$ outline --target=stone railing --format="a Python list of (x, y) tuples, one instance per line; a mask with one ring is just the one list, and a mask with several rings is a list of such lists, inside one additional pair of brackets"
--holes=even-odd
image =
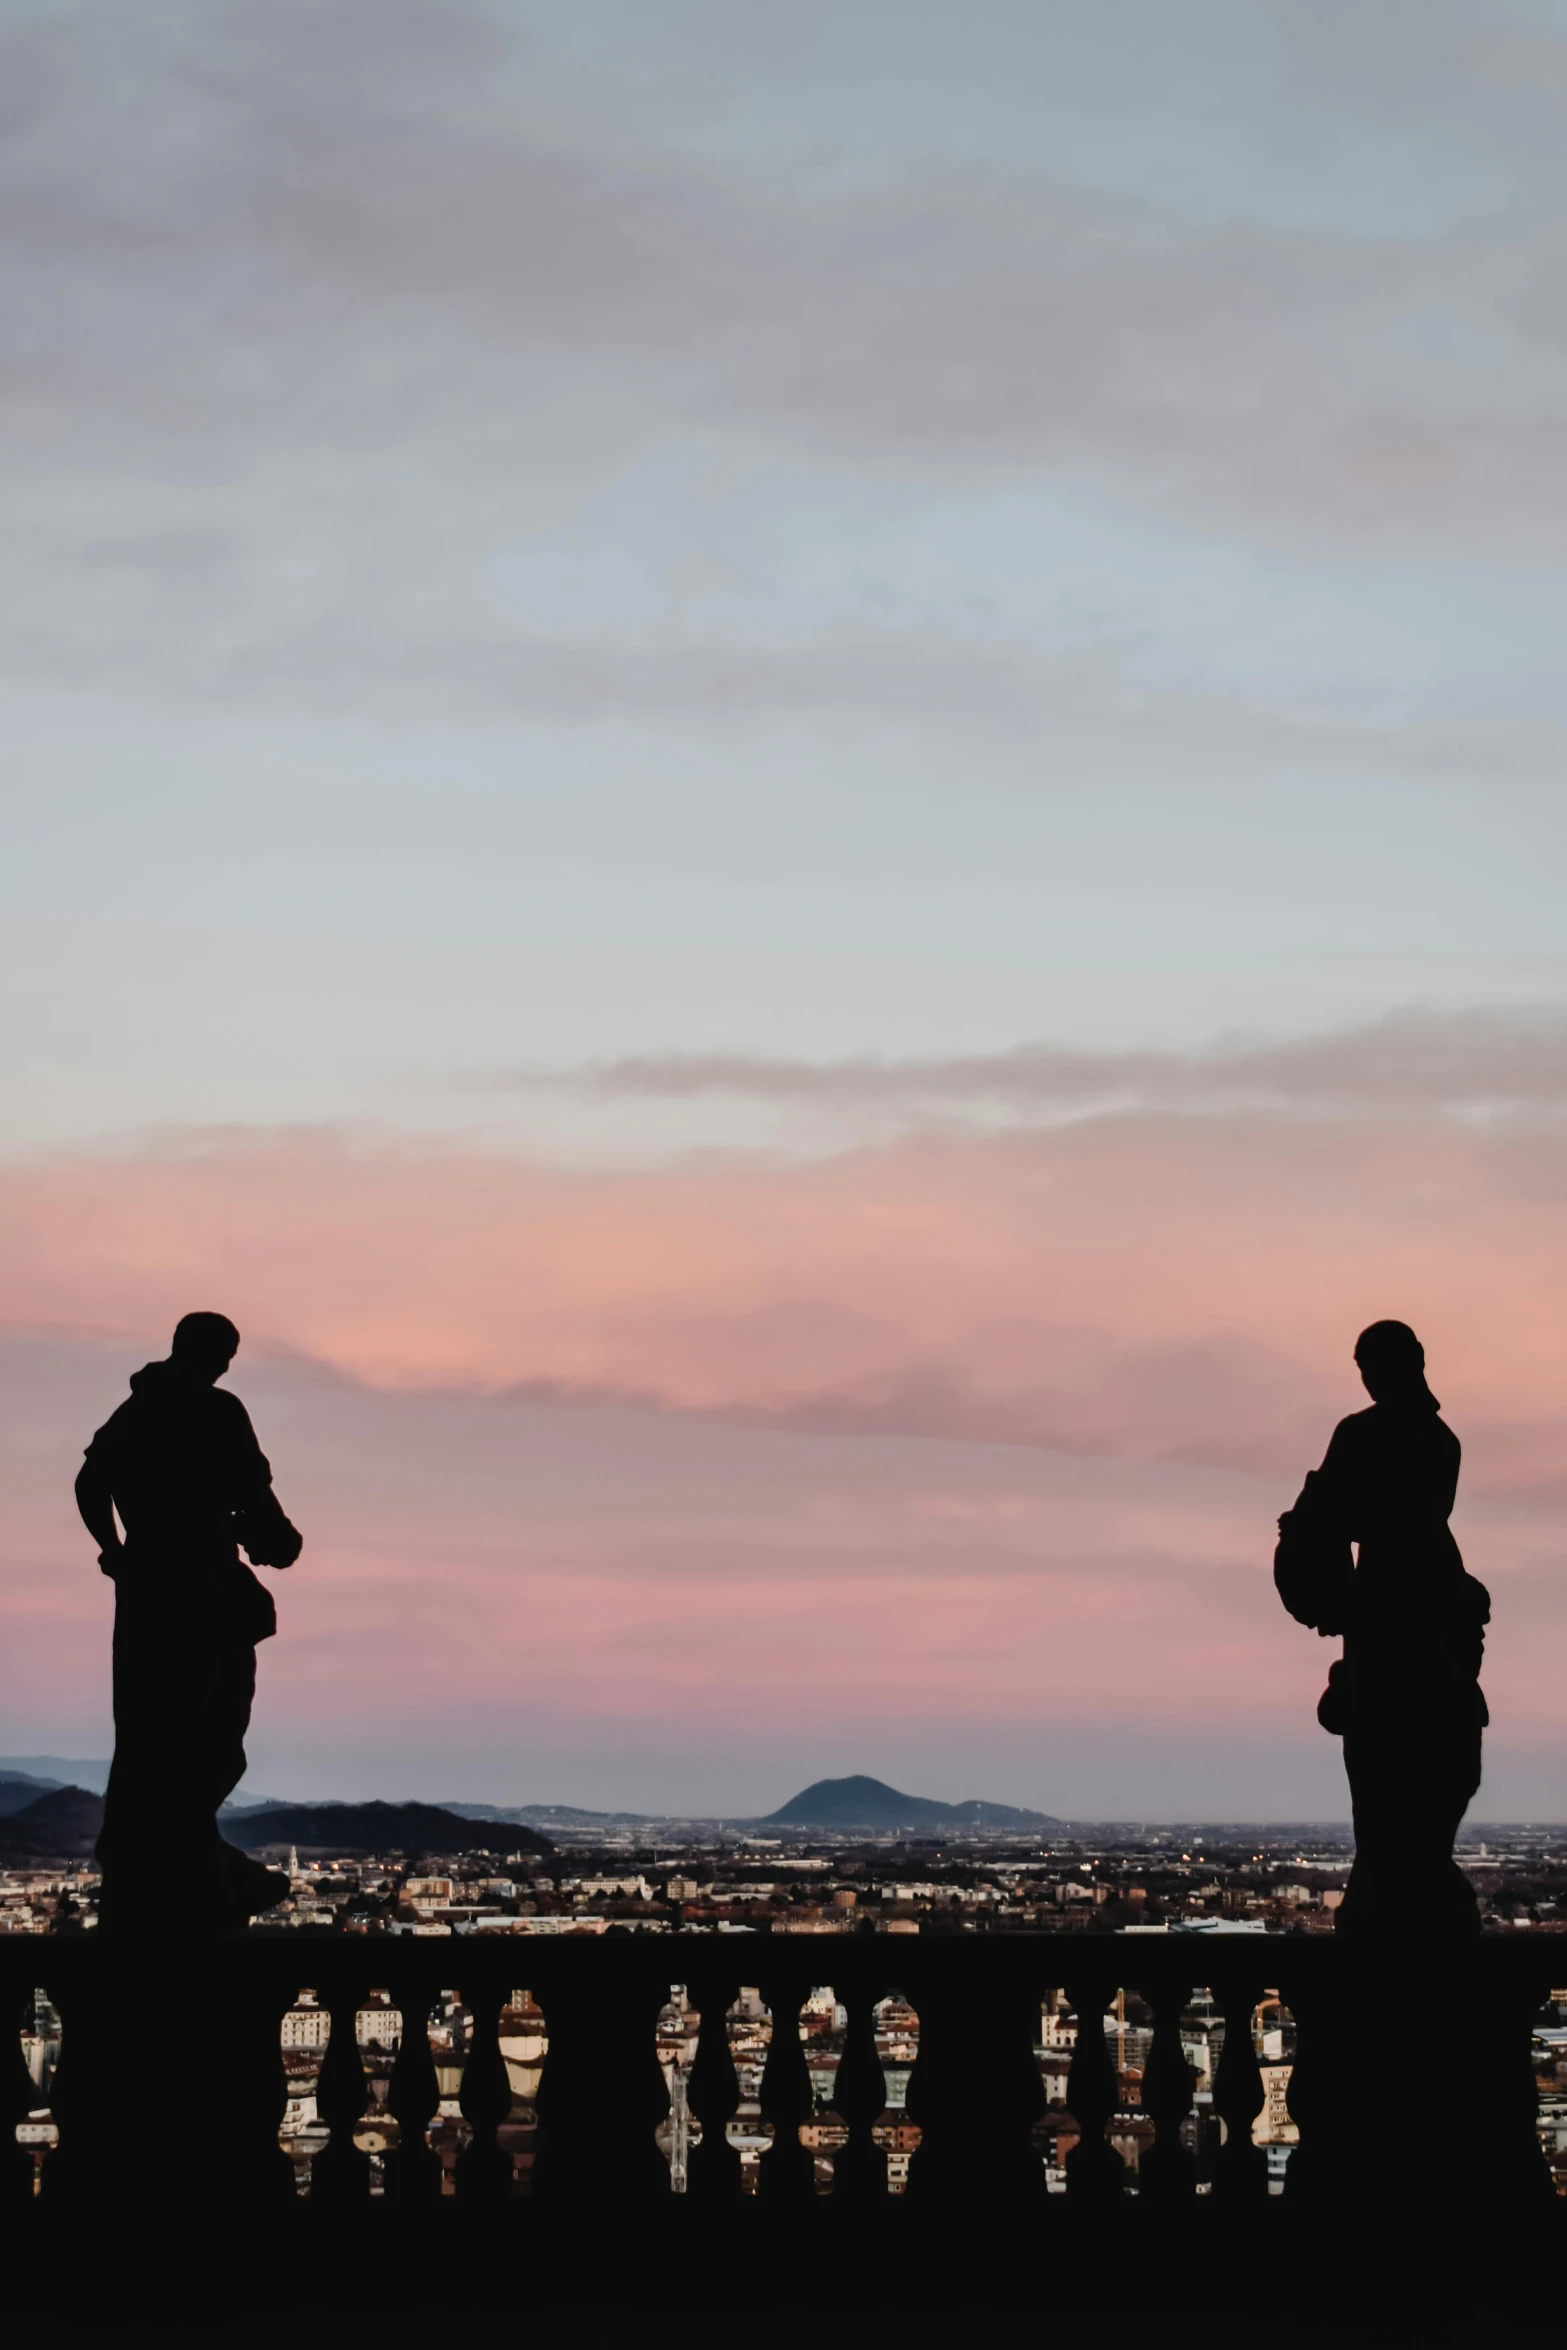
[[(93, 1936), (0, 1941), (0, 2011), (20, 2020), (41, 1987), (60, 2020), (60, 2057), (48, 2099), (58, 2138), (40, 2168), (24, 2146), (6, 2155), (0, 2220), (12, 2292), (54, 2308), (74, 2287), (113, 2306), (341, 2304), (662, 2307), (1234, 2305), (1301, 2260), (1300, 2304), (1332, 2295), (1347, 2258), (1379, 2264), (1389, 2291), (1460, 2292), (1460, 2275), (1548, 2276), (1563, 2217), (1538, 2140), (1530, 2031), (1567, 1958), (1554, 1936), (1490, 1937), (1456, 1948), (1410, 1934), (1370, 1950), (1322, 1937), (611, 1935), (601, 1937), (268, 1936), (120, 1951)], [(439, 2089), (427, 2032), (402, 2032), (387, 2099), (399, 2142), (377, 2164), (355, 2140), (368, 2100), (355, 2017), (375, 1990), (420, 2020), (455, 1986), (472, 2023), (460, 2091), (465, 2144), (446, 2173), (429, 2140)], [(329, 2019), (315, 2102), (324, 2131), (304, 2192), (278, 2137), (286, 2100), (280, 2027), (307, 1984)], [(726, 2016), (743, 1983), (757, 1986), (774, 2020), (758, 2100), (772, 2137), (747, 2192), (727, 2128), (740, 2100)], [(889, 2195), (875, 2006), (896, 1990), (918, 2013), (918, 2046), (905, 2109), (919, 2136), (903, 2195)], [(547, 2047), (537, 2091), (537, 2153), (524, 2180), (501, 2133), (514, 2101), (498, 2033), (503, 2007), (522, 1984), (542, 2011)], [(1265, 2102), (1252, 2016), (1267, 1993), (1287, 2002), (1297, 2036), (1287, 2097), (1294, 2144), (1278, 2195), (1252, 2127)], [(828, 2192), (802, 2130), (814, 2106), (797, 2016), (825, 1980), (849, 2019), (830, 2099), (840, 2137)], [(657, 2024), (677, 1980), (702, 2018), (686, 2092), (700, 2131), (679, 2196), (657, 2134), (671, 2107)], [(1064, 2081), (1073, 2127), (1062, 2193), (1050, 2193), (1037, 2129), (1047, 2109), (1037, 2050), (1043, 2001), (1082, 2017)], [(1194, 2088), (1181, 2019), (1199, 1985), (1225, 2021), (1210, 2110), (1224, 2126), (1208, 2178), (1199, 2179), (1188, 2122)], [(1153, 2027), (1138, 2073), (1143, 2138), (1134, 2183), (1113, 2140), (1124, 2091), (1101, 2017), (1134, 1992)], [(1, 2124), (8, 2137), (39, 2099), (13, 2038)]]

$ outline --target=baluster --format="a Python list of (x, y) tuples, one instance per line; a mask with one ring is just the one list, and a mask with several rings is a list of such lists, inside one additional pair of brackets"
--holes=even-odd
[(1001, 1983), (979, 2001), (967, 2100), (970, 2141), (969, 2192), (987, 2199), (1029, 2203), (1044, 2197), (1043, 2169), (1032, 2142), (1032, 2131), (1047, 2105), (1033, 2050), (1041, 2004), (1038, 1985), (1031, 1976)]
[[(1344, 1952), (1354, 1963), (1344, 1969), (1358, 2007), (1385, 2020), (1395, 1996), (1409, 2046), (1438, 2047), (1451, 2040), (1459, 2017), (1470, 2062), (1471, 2162), (1462, 2166), (1407, 2166), (1382, 2192), (1404, 2221), (1420, 2215), (1428, 2226), (1489, 2227), (1508, 2233), (1535, 2227), (1556, 2202), (1552, 2173), (1538, 2136), (1538, 2096), (1532, 2061), (1532, 2034), (1537, 2013), (1562, 1970), (1534, 1957), (1540, 1946), (1531, 1936), (1514, 1943), (1488, 1937), (1455, 1946), (1438, 1943), (1426, 1951), (1416, 1979), (1393, 1990), (1390, 1968), (1368, 1947)], [(1286, 2180), (1292, 2191), (1301, 2150), (1297, 2147)], [(1293, 2077), (1289, 2092), (1292, 2117), (1299, 2123)]]
[(1395, 2014), (1408, 2046), (1440, 2045), (1450, 2025), (1444, 2017), (1436, 2043), (1429, 2041), (1410, 2003), (1417, 1989), (1406, 1968), (1337, 1938), (1310, 1955), (1332, 1964), (1296, 1974), (1279, 1986), (1296, 2023), (1296, 2044), (1287, 2094), (1288, 2111), (1300, 2134), (1285, 2171), (1285, 2197), (1293, 2209), (1306, 2206), (1344, 2212), (1357, 2224), (1375, 2213), (1378, 2223), (1388, 2219), (1387, 2198), (1399, 2192), (1400, 2162), (1387, 2156), (1385, 2133), (1375, 2122), (1387, 2095), (1388, 2019)]
[(656, 2050), (657, 2018), (668, 1997), (668, 1985), (642, 1973), (651, 1954), (630, 1942), (611, 1942), (591, 1952), (580, 1946), (550, 1953), (553, 1980), (534, 1985), (534, 1995), (543, 2009), (548, 2042), (537, 2101), (541, 2130), (534, 2193), (549, 2200), (634, 2207), (669, 2195), (671, 2174), (653, 2135), (669, 2101)]
[(1079, 2126), (1080, 2136), (1065, 2158), (1068, 2199), (1095, 2206), (1118, 2201), (1123, 2192), (1125, 2166), (1119, 2153), (1108, 2141), (1104, 2132), (1118, 2101), (1118, 2086), (1104, 2030), (1104, 2013), (1116, 1986), (1110, 1972), (1101, 1965), (1072, 1970), (1064, 1986), (1077, 2017), (1077, 2037), (1067, 2081), (1067, 2107)]
[[(1533, 1952), (1516, 1944), (1499, 1946), (1490, 1940), (1465, 1952), (1464, 2008), (1451, 2006), (1448, 2013), (1471, 2012), (1476, 2020), (1478, 2182), (1482, 2206), (1497, 2223), (1527, 2213), (1535, 2224), (1556, 2202), (1553, 2178), (1538, 2133), (1538, 2093), (1532, 2061), (1533, 2022), (1560, 1973), (1549, 1962), (1530, 1964)], [(1510, 1961), (1505, 1978), (1496, 1981), (1492, 1961)]]
[(773, 2143), (761, 2158), (758, 2190), (761, 2200), (791, 2204), (810, 2201), (814, 2195), (815, 2160), (800, 2138), (800, 2128), (812, 2115), (814, 2100), (798, 2019), (805, 1991), (803, 1985), (774, 1977), (760, 1986), (761, 1997), (773, 2014), (772, 2036), (761, 2082), (760, 2103), (762, 2119), (773, 2126)]
[[(1285, 2198), (1292, 2207), (1343, 2215), (1349, 2226), (1392, 2230), (1408, 2221), (1441, 2190), (1428, 2165), (1413, 2165), (1390, 2153), (1383, 2131), (1367, 2123), (1380, 2112), (1388, 2090), (1390, 2018), (1407, 2047), (1442, 2046), (1457, 2014), (1467, 2018), (1474, 1999), (1473, 1946), (1424, 1945), (1411, 1969), (1406, 1953), (1380, 1936), (1363, 1932), (1311, 1950), (1312, 1967), (1292, 1955), (1281, 1991), (1296, 2021), (1296, 2048), (1286, 2101), (1299, 2135), (1285, 2175)], [(1468, 2227), (1474, 2214), (1466, 2207), (1447, 2215)], [(1488, 2068), (1482, 2054), (1475, 2081), (1481, 2096)]]
[(1044, 2194), (1043, 2173), (1029, 2135), (1045, 2104), (1033, 2051), (1040, 1996), (1031, 1980), (1007, 1966), (1000, 1946), (990, 1943), (983, 1952), (988, 1980), (976, 1998), (954, 1969), (924, 1960), (914, 1998), (920, 2021), (919, 2054), (910, 2080), (906, 2109), (923, 2133), (910, 2167), (909, 2194), (922, 2200), (1028, 2202)]
[[(5, 2047), (0, 2052), (0, 2132), (4, 2135), (0, 2154), (0, 2242), (21, 2225), (26, 2207), (34, 2193), (35, 2168), (32, 2150), (16, 2143), (15, 2131), (39, 2101), (21, 2047), (21, 2025), (31, 2017), (33, 1993), (30, 1979), (25, 2003), (21, 1983), (8, 1967), (0, 1977), (0, 2029), (4, 2029)], [(4, 2018), (10, 2017), (9, 2029), (4, 2028)]]
[(459, 2156), (456, 2167), (457, 2194), (467, 2204), (489, 2207), (508, 2199), (512, 2185), (512, 2162), (498, 2142), (498, 2129), (511, 2110), (510, 2080), (499, 2047), (500, 1994), (496, 1989), (482, 1988), (464, 1998), (472, 2020), (470, 2046), (460, 2094), (460, 2107), (472, 2130), (470, 2143)]
[(402, 2205), (418, 2207), (434, 2201), (440, 2193), (440, 2162), (428, 2141), (426, 2130), (439, 2105), (439, 2089), (429, 2039), (430, 1993), (423, 1983), (404, 1976), (392, 1984), (392, 2000), (402, 2017), (400, 2039), (390, 2078), (388, 2109), (400, 2128), (397, 2148), (387, 2155), (385, 2170), (386, 2196)]
[(1216, 2198), (1229, 2204), (1249, 2206), (1267, 2198), (1267, 2165), (1265, 2151), (1253, 2143), (1252, 2128), (1264, 2102), (1263, 2083), (1253, 2035), (1253, 2012), (1262, 1987), (1259, 1978), (1249, 1970), (1214, 1988), (1224, 2015), (1224, 2038), (1213, 2090), (1213, 2109), (1224, 2125), (1224, 2140), (1216, 2155), (1213, 2191)]
[(739, 2106), (739, 2083), (728, 2040), (727, 2013), (738, 1994), (738, 1983), (726, 1973), (698, 1986), (687, 1984), (695, 1995), (700, 2017), (698, 2045), (688, 2088), (688, 2104), (701, 2125), (701, 2140), (692, 2150), (688, 2168), (688, 2197), (702, 2203), (727, 2203), (741, 2194), (741, 2162), (739, 2151), (729, 2142), (725, 2128)]
[[(200, 2229), (227, 2204), (275, 2216), (293, 2197), (293, 2167), (277, 2139), (287, 2100), (279, 2032), (291, 1994), (274, 1986), (265, 1967), (197, 1966), (179, 1972), (131, 1941), (107, 1953), (86, 1940), (68, 1947), (72, 1964), (53, 1999), (61, 2017), (61, 2057), (51, 2100), (60, 2131), (60, 2146), (48, 2165), (44, 2192), (82, 2216), (98, 2236), (117, 2228), (126, 2240), (143, 2240), (147, 2224), (166, 2225), (171, 2211), (185, 2228)], [(136, 2119), (146, 2102), (148, 2049), (177, 2030), (197, 2133), (192, 2153), (181, 2156), (173, 2184), (163, 2166), (135, 2160)], [(220, 2120), (225, 2144), (221, 2163), (207, 2152)]]
[[(277, 2215), (296, 2198), (294, 2167), (278, 2139), (288, 2100), (281, 2048), (282, 2018), (293, 2003), (293, 1991), (259, 1967), (242, 1969), (233, 1963), (240, 1953), (224, 1948), (222, 1967), (179, 1987), (190, 2034), (189, 2076), (202, 2094), (202, 2133), (185, 2175), (202, 2193), (242, 2211)], [(209, 2159), (213, 2118), (218, 2113), (232, 2132), (233, 2155), (221, 2165)], [(158, 2004), (166, 2011), (169, 2000), (168, 1975), (163, 1976)]]
[(655, 2136), (670, 2167), (670, 2192), (685, 2195), (693, 2126), (687, 2093), (691, 2060), (694, 2055), (692, 2017), (696, 2012), (684, 1985), (671, 1985), (669, 2001), (661, 2011), (657, 2028), (660, 2066), (666, 2077), (666, 2105), (655, 2126)]
[(1154, 2037), (1143, 2079), (1143, 2105), (1155, 2124), (1155, 2142), (1141, 2158), (1139, 2193), (1151, 2203), (1160, 2206), (1184, 2202), (1196, 2194), (1196, 2161), (1181, 2139), (1182, 2126), (1192, 2107), (1196, 2071), (1183, 2052), (1180, 2031), (1181, 2016), (1191, 1997), (1191, 1986), (1179, 1982), (1145, 1993), (1154, 2015)]
[[(128, 1939), (105, 1949), (77, 1945), (39, 1952), (43, 1981), (60, 2021), (60, 2055), (50, 2098), (60, 2140), (45, 2166), (41, 2192), (45, 2212), (54, 2215), (62, 2247), (86, 2245), (100, 2256), (70, 2259), (73, 2301), (90, 2323), (125, 2325), (150, 2314), (143, 2306), (150, 2247), (184, 2222), (188, 2169), (182, 2164), (172, 2181), (167, 2166), (136, 2158), (135, 2119), (147, 2098), (148, 2019), (157, 1990), (138, 1947)], [(178, 2288), (163, 2293), (159, 2315), (165, 2317)], [(161, 2284), (173, 2285), (163, 2256)]]
[(879, 1993), (874, 1983), (867, 1989), (835, 1988), (848, 2013), (845, 2042), (834, 2085), (833, 2105), (849, 2129), (849, 2139), (834, 2157), (833, 2196), (857, 2202), (880, 2201), (887, 2196), (887, 2160), (885, 2150), (875, 2144), (872, 2132), (886, 2105), (885, 2080), (875, 2040), (875, 2008)]
[(904, 2111), (922, 2133), (909, 2167), (907, 2192), (911, 2200), (949, 2200), (961, 2193), (973, 2149), (966, 2142), (963, 2084), (965, 2068), (979, 2061), (968, 2028), (974, 2019), (966, 2015), (961, 1999), (924, 1969), (912, 1970), (908, 1994), (919, 2018), (918, 2054), (908, 2081)]
[(317, 2111), (331, 2133), (326, 2147), (314, 2159), (311, 2170), (310, 2201), (335, 2209), (363, 2204), (369, 2196), (369, 2156), (354, 2143), (354, 2133), (363, 2119), (368, 2094), (366, 2074), (357, 2039), (357, 2012), (366, 1990), (357, 1974), (347, 1987), (317, 1993), (328, 2013), (328, 2038), (317, 2086)]
[(110, 2225), (150, 2192), (146, 2165), (126, 2166), (118, 2159), (126, 2115), (136, 2112), (146, 2084), (138, 2080), (140, 2044), (154, 1991), (133, 1944), (116, 1953), (113, 2002), (86, 1988), (80, 1968), (72, 1968), (73, 1979), (60, 1980), (50, 1968), (46, 1987), (61, 2020), (61, 2051), (50, 2100), (61, 2137), (44, 2170), (43, 2197), (82, 2216), (107, 2214)]

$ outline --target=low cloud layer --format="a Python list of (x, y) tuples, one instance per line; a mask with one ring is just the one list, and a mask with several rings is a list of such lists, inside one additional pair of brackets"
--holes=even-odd
[(261, 1347), (295, 1353), (376, 1386), (620, 1399), (647, 1408), (841, 1432), (908, 1434), (1266, 1468), (1286, 1481), (1313, 1457), (1334, 1417), (1357, 1401), (1348, 1352), (1363, 1323), (1393, 1313), (1417, 1325), (1470, 1448), (1473, 1475), (1500, 1489), (1559, 1480), (1567, 1393), (1557, 1299), (1567, 1254), (1567, 1138), (1553, 1122), (1517, 1127), (1360, 1106), (1354, 1116), (1130, 1114), (999, 1133), (912, 1133), (808, 1160), (707, 1154), (644, 1168), (567, 1168), (513, 1152), (308, 1132), (195, 1136), (125, 1154), (69, 1152), (11, 1164), (0, 1174), (1, 1258), (9, 1326), (127, 1335), (151, 1348), (191, 1305), (221, 1305)]
[[(1324, 1650), (1279, 1610), (1267, 1571), (1279, 1476), (1174, 1463), (1063, 1456), (1014, 1447), (764, 1430), (581, 1403), (381, 1391), (245, 1350), (234, 1374), (308, 1544), (298, 1567), (275, 1582), (282, 1636), (264, 1650), (250, 1784), (257, 1793), (449, 1796), (762, 1811), (823, 1772), (864, 1769), (936, 1795), (989, 1794), (1079, 1816), (1342, 1816), (1338, 1753), (1313, 1720)], [(1, 1337), (0, 1715), (11, 1752), (107, 1753), (110, 1592), (71, 1504), (70, 1482), (85, 1436), (117, 1401), (138, 1348), (119, 1342)], [(1560, 1785), (1552, 1750), (1564, 1644), (1548, 1529), (1468, 1497), (1461, 1531), (1498, 1597), (1486, 1685), (1497, 1717), (1483, 1816), (1549, 1813)]]
[(939, 1057), (856, 1057), (813, 1062), (756, 1054), (643, 1054), (575, 1071), (516, 1070), (489, 1082), (523, 1091), (555, 1088), (605, 1098), (685, 1099), (724, 1096), (841, 1111), (915, 1114), (950, 1107), (1001, 1108), (1024, 1117), (1145, 1110), (1371, 1114), (1416, 1111), (1558, 1114), (1567, 1109), (1567, 1010), (1553, 1005), (1499, 1010), (1404, 1010), (1338, 1033), (1288, 1040), (1220, 1038), (1203, 1050), (1097, 1052), (1029, 1042), (1001, 1052)]

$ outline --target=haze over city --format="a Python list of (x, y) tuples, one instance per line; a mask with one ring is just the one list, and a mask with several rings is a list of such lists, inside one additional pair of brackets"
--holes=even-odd
[(13, 751), (0, 1217), (0, 1741), (11, 1755), (106, 1756), (111, 1599), (70, 1498), (82, 1446), (188, 1308), (220, 1308), (244, 1333), (234, 1373), (307, 1549), (279, 1582), (247, 1786), (282, 1798), (403, 1796), (761, 1815), (816, 1777), (865, 1772), (917, 1793), (1119, 1820), (1343, 1818), (1341, 1759), (1313, 1719), (1327, 1658), (1273, 1597), (1273, 1524), (1359, 1392), (1350, 1347), (1374, 1316), (1412, 1322), (1465, 1457), (1455, 1532), (1494, 1597), (1483, 1819), (1560, 1818), (1567, 1036), (1558, 543), (1565, 495), (1559, 276), (1567, 58), (1560, 11), (1510, 0), (1305, 9), (1274, 0), (733, 10), (717, 0), (143, 5), (131, 12), (6, 11), (3, 314), (26, 343), (8, 388), (1, 642)]

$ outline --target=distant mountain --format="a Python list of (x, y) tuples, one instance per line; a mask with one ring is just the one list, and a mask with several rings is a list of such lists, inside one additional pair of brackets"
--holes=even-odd
[(0, 1862), (57, 1861), (89, 1858), (102, 1825), (104, 1807), (102, 1795), (71, 1785), (46, 1791), (22, 1807), (0, 1817)]
[(1005, 1833), (1058, 1828), (1063, 1824), (1051, 1815), (976, 1799), (953, 1803), (910, 1796), (864, 1775), (816, 1782), (765, 1819), (735, 1814), (669, 1816), (623, 1811), (596, 1811), (568, 1805), (495, 1806), (476, 1803), (452, 1803), (448, 1808), (466, 1819), (524, 1823), (568, 1839), (573, 1829), (701, 1827), (739, 1831), (780, 1826), (845, 1830), (954, 1832), (977, 1828)]
[[(434, 1805), (373, 1802), (361, 1804), (281, 1805), (260, 1812), (226, 1813), (220, 1823), (229, 1840), (250, 1851), (275, 1844), (337, 1853), (458, 1853), (495, 1847), (493, 1824), (473, 1822)], [(0, 1863), (89, 1858), (103, 1823), (103, 1796), (78, 1787), (67, 1786), (40, 1793), (19, 1809), (0, 1816)], [(507, 1826), (506, 1849), (544, 1853), (554, 1850), (547, 1840), (520, 1826)]]
[(106, 1789), (110, 1765), (108, 1760), (74, 1759), (51, 1756), (0, 1756), (0, 1783), (16, 1779), (32, 1781), (38, 1793), (69, 1785), (100, 1793)]
[[(573, 1831), (707, 1826), (717, 1830), (795, 1829), (896, 1834), (1024, 1833), (1061, 1827), (1051, 1815), (979, 1800), (950, 1803), (906, 1794), (864, 1775), (815, 1782), (766, 1818), (671, 1819), (629, 1812), (600, 1812), (567, 1805), (504, 1806), (381, 1802), (267, 1803), (224, 1807), (219, 1825), (227, 1840), (251, 1851), (277, 1846), (347, 1855), (359, 1853), (450, 1854), (497, 1848), (545, 1853), (572, 1839)], [(55, 1785), (0, 1765), (0, 1860), (88, 1858), (102, 1824), (103, 1796), (76, 1784)]]
[(444, 1807), (464, 1819), (497, 1823), (519, 1823), (549, 1829), (554, 1828), (591, 1827), (595, 1829), (663, 1825), (663, 1816), (629, 1812), (602, 1812), (566, 1805), (501, 1806), (481, 1803), (451, 1802)]
[(984, 1828), (1005, 1832), (1024, 1832), (1037, 1828), (1058, 1828), (1062, 1823), (1051, 1815), (975, 1799), (952, 1803), (907, 1795), (870, 1776), (859, 1775), (816, 1782), (756, 1825), (767, 1827), (818, 1827), (838, 1830), (958, 1832), (965, 1829)]
[(15, 1772), (0, 1771), (0, 1816), (17, 1812), (36, 1800), (40, 1795), (57, 1789), (63, 1782)]
[[(230, 1840), (252, 1852), (269, 1846), (288, 1846), (343, 1855), (398, 1852), (410, 1855), (458, 1853), (495, 1848), (494, 1822), (477, 1821), (438, 1806), (414, 1802), (394, 1804), (376, 1801), (364, 1803), (293, 1804), (223, 1816), (222, 1827)], [(554, 1850), (548, 1841), (525, 1827), (507, 1823), (506, 1849), (544, 1853)]]

